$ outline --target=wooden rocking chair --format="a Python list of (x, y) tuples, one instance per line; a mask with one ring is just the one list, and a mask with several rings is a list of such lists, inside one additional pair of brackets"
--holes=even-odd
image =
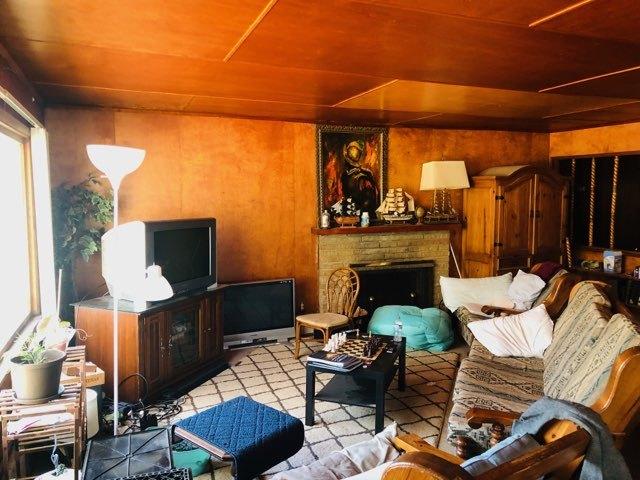
[[(545, 475), (555, 479), (571, 479), (581, 467), (583, 458), (590, 441), (590, 435), (572, 422), (565, 420), (555, 420), (548, 423), (536, 436), (540, 446), (508, 462), (503, 463), (480, 475), (473, 476), (461, 467), (462, 459), (433, 447), (415, 435), (398, 436), (394, 442), (397, 448), (406, 452), (385, 470), (381, 480), (494, 480), (505, 479), (522, 480), (537, 479)], [(591, 409), (598, 413), (611, 432), (617, 447), (621, 448), (625, 439), (634, 429), (640, 418), (640, 383), (637, 378), (640, 373), (640, 347), (633, 347), (620, 354), (614, 364), (606, 388)], [(470, 425), (476, 428), (485, 423), (505, 426), (519, 418), (520, 414), (510, 412), (494, 411), (476, 408), (470, 410), (467, 416)]]

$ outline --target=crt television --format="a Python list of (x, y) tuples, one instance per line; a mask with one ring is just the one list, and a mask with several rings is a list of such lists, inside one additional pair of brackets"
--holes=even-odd
[(224, 348), (236, 348), (288, 340), (293, 337), (295, 316), (295, 282), (293, 278), (278, 279), (231, 284), (224, 287), (224, 293), (222, 305), (224, 329)]
[(204, 219), (156, 221), (134, 221), (123, 224), (106, 232), (102, 238), (102, 272), (112, 296), (117, 285), (120, 299), (136, 300), (137, 287), (144, 278), (146, 267), (155, 264), (161, 266), (162, 272), (174, 289), (174, 293), (178, 293), (215, 286), (217, 282), (216, 247), (216, 221), (213, 217)]

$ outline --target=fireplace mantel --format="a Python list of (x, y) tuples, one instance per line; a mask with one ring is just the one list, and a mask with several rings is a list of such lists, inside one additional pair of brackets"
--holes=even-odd
[(442, 223), (424, 224), (416, 225), (412, 224), (394, 225), (387, 225), (363, 227), (338, 227), (326, 229), (317, 228), (315, 227), (311, 229), (311, 233), (319, 236), (334, 235), (340, 235), (394, 233), (420, 232), (429, 231), (448, 231), (454, 234), (460, 232), (462, 227), (461, 223), (457, 222), (455, 223)]

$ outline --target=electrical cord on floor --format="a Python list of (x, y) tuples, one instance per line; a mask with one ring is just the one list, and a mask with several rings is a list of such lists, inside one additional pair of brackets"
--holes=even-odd
[[(122, 432), (123, 434), (132, 432), (145, 430), (148, 428), (157, 426), (159, 422), (166, 420), (182, 412), (182, 406), (186, 401), (186, 397), (172, 398), (167, 398), (146, 404), (146, 400), (149, 388), (148, 381), (142, 374), (135, 373), (126, 377), (119, 383), (119, 387), (123, 385), (128, 380), (135, 377), (141, 379), (145, 385), (144, 394), (136, 403), (118, 402), (119, 420), (126, 425), (126, 429)], [(103, 403), (102, 414), (109, 431), (113, 429), (113, 419), (110, 421), (106, 419), (113, 416), (113, 399), (105, 397)]]

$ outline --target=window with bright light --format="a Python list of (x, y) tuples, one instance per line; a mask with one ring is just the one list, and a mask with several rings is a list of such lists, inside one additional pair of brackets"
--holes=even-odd
[(2, 233), (0, 235), (0, 305), (2, 305), (2, 319), (0, 323), (0, 347), (8, 342), (18, 329), (33, 312), (34, 308), (32, 297), (32, 270), (29, 223), (29, 178), (25, 158), (25, 149), (22, 143), (0, 131), (0, 196)]

